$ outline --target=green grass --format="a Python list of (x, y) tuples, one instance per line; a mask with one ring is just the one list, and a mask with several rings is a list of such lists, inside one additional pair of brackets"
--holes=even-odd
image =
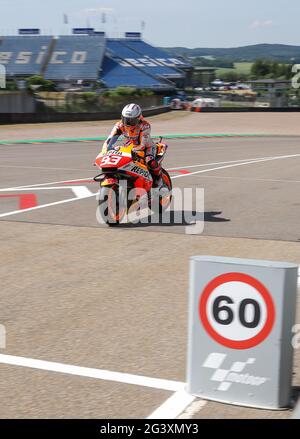
[(249, 62), (236, 62), (238, 63), (234, 63), (234, 69), (230, 68), (221, 68), (216, 71), (216, 75), (217, 77), (222, 74), (226, 72), (233, 72), (233, 71), (239, 74), (250, 74), (253, 63)]
[(229, 68), (220, 68), (216, 70), (216, 77), (218, 77), (223, 74), (228, 72), (232, 72), (236, 70), (235, 69)]
[(232, 102), (222, 102), (221, 105), (222, 108), (239, 108), (248, 107), (252, 107), (254, 106), (252, 102), (234, 102), (230, 101)]
[(239, 63), (234, 63), (235, 69), (237, 71), (240, 73), (246, 74), (250, 74), (253, 63), (249, 62), (237, 62)]

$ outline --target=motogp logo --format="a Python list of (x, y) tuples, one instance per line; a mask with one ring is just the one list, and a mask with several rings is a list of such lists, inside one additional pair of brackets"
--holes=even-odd
[(243, 373), (246, 367), (254, 364), (256, 360), (255, 358), (249, 358), (245, 361), (238, 361), (233, 363), (229, 368), (225, 368), (221, 367), (226, 359), (227, 355), (219, 353), (211, 353), (206, 359), (201, 367), (212, 369), (214, 372), (210, 379), (212, 381), (219, 383), (217, 390), (222, 391), (227, 391), (231, 387), (233, 383), (246, 385), (253, 386), (260, 386), (266, 382), (268, 378), (250, 375), (249, 373)]

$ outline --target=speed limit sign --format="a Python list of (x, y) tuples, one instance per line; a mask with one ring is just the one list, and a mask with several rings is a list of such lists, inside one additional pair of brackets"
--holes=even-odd
[(235, 272), (221, 275), (212, 280), (205, 288), (201, 296), (199, 303), (199, 314), (204, 327), (214, 340), (227, 347), (237, 349), (247, 349), (255, 346), (262, 342), (270, 333), (274, 324), (275, 314), (275, 309), (272, 297), (266, 287), (259, 281), (253, 277), (243, 273), (233, 273)]
[(295, 323), (295, 315), (297, 291), (298, 265), (290, 263), (206, 256), (196, 256), (191, 258), (190, 275), (189, 324), (187, 378), (187, 391), (201, 398), (260, 408), (277, 409), (288, 406), (290, 402), (293, 357), (292, 336), (292, 328)]

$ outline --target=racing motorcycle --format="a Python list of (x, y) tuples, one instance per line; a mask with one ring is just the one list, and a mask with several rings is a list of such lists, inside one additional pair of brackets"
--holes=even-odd
[[(160, 214), (168, 208), (172, 199), (172, 181), (167, 171), (162, 168), (162, 186), (159, 188), (153, 188), (153, 178), (145, 163), (145, 155), (144, 151), (138, 149), (132, 142), (121, 146), (116, 146), (109, 150), (104, 155), (100, 156), (96, 159), (95, 164), (102, 172), (93, 179), (100, 184), (100, 190), (98, 194), (99, 212), (103, 221), (110, 226), (116, 225), (122, 222), (131, 222), (129, 213), (135, 208), (138, 203), (148, 207), (154, 212)], [(163, 159), (169, 145), (162, 143), (162, 137), (156, 145), (156, 155), (155, 159), (160, 163)]]

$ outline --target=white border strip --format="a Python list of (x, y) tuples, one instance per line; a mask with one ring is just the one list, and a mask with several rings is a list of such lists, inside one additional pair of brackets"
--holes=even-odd
[(159, 407), (152, 413), (146, 419), (174, 419), (181, 415), (191, 403), (195, 400), (195, 396), (188, 394), (184, 389), (176, 392)]
[(91, 195), (79, 198), (78, 197), (74, 198), (67, 199), (56, 202), (40, 205), (36, 206), (31, 208), (18, 210), (9, 212), (2, 214), (0, 214), (0, 218), (8, 217), (9, 216), (36, 210), (40, 209), (57, 205), (59, 205), (71, 202), (78, 200), (81, 200), (85, 198), (92, 197), (94, 197), (98, 194), (93, 194)]
[(174, 392), (182, 391), (184, 389), (185, 383), (169, 380), (160, 379), (147, 377), (138, 375), (134, 375), (125, 373), (115, 372), (99, 369), (76, 366), (66, 364), (15, 356), (0, 354), (0, 364), (6, 364), (15, 366), (19, 366), (36, 369), (67, 374), (98, 379), (108, 381), (118, 382), (118, 383), (135, 385)]
[(89, 180), (91, 180), (91, 183), (93, 183), (93, 178), (89, 177), (84, 178), (78, 179), (66, 180), (58, 181), (45, 183), (35, 184), (24, 185), (15, 187), (3, 188), (0, 189), (1, 192), (6, 191), (13, 191), (28, 188), (33, 188), (40, 187), (57, 184), (65, 184), (75, 182), (79, 182)]
[(171, 167), (170, 170), (177, 170), (194, 168), (199, 167), (210, 166), (217, 165), (221, 165), (237, 163), (249, 161), (257, 161), (267, 159), (272, 157), (258, 157), (256, 158), (247, 158), (236, 160), (225, 161), (219, 162), (215, 162), (202, 164), (182, 166), (178, 167)]
[(172, 179), (186, 177), (198, 174), (206, 173), (209, 172), (219, 170), (236, 167), (264, 162), (276, 160), (289, 158), (300, 157), (300, 154), (293, 154), (295, 155), (277, 156), (271, 157), (258, 159), (256, 160), (252, 160), (240, 163), (238, 163), (212, 168), (202, 170), (189, 173), (190, 174), (183, 174), (172, 177)]

